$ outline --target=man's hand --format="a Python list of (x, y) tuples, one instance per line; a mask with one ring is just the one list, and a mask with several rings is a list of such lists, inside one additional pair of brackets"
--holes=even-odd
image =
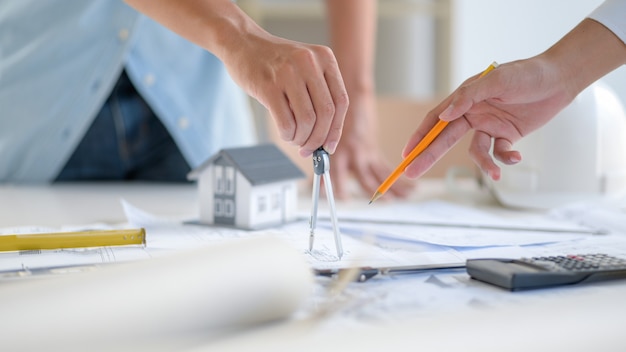
[(405, 170), (406, 175), (413, 178), (421, 176), (438, 160), (460, 140), (463, 135), (471, 130), (475, 131), (470, 148), (471, 157), (484, 173), (494, 180), (500, 179), (500, 169), (495, 163), (490, 153), (492, 148), (493, 157), (505, 164), (515, 164), (521, 160), (521, 153), (512, 149), (514, 143), (545, 124), (572, 101), (584, 88), (607, 73), (626, 63), (626, 45), (606, 27), (591, 19), (585, 19), (562, 39), (544, 53), (529, 59), (521, 60), (502, 65), (483, 77), (475, 76), (469, 79), (427, 115), (405, 146), (402, 155), (407, 156), (414, 147), (426, 134), (439, 119), (450, 122), (440, 135)]

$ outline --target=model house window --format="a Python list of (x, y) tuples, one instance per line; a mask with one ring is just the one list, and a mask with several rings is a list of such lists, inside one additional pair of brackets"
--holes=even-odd
[(224, 202), (224, 211), (223, 216), (226, 217), (234, 217), (235, 215), (235, 210), (234, 201), (231, 199), (225, 199)]
[(223, 200), (221, 199), (215, 199), (214, 202), (214, 216), (224, 216), (224, 207)]
[(281, 194), (279, 193), (276, 193), (272, 194), (272, 201), (271, 208), (272, 210), (276, 210), (280, 209), (281, 205)]
[(215, 189), (214, 193), (217, 194), (223, 194), (225, 190), (224, 183), (224, 171), (222, 166), (216, 165), (214, 167), (214, 176), (215, 183), (214, 187)]
[(231, 195), (235, 193), (235, 171), (233, 167), (227, 167), (229, 166), (225, 167), (224, 168), (224, 193), (228, 195)]

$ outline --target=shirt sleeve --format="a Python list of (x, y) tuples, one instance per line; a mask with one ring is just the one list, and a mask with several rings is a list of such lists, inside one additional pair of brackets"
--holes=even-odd
[(625, 43), (626, 43), (626, 0), (606, 0), (588, 16), (588, 17), (601, 23), (609, 29)]

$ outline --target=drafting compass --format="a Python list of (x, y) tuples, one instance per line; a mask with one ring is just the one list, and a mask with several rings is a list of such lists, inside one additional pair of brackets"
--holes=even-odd
[(314, 175), (312, 197), (312, 213), (310, 221), (309, 251), (313, 250), (313, 246), (315, 237), (314, 232), (316, 227), (320, 185), (321, 176), (323, 175), (326, 194), (329, 204), (331, 220), (334, 233), (335, 245), (339, 259), (341, 259), (343, 252), (342, 244), (338, 226), (332, 185), (329, 172), (330, 168), (329, 154), (320, 146), (313, 154), (313, 163)]

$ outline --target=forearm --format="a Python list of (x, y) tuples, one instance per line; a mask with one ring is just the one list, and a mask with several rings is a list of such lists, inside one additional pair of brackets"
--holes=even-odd
[(585, 19), (551, 48), (539, 56), (540, 59), (546, 59), (553, 67), (557, 67), (564, 82), (568, 82), (567, 86), (571, 91), (572, 96), (576, 95), (592, 83), (622, 65), (626, 64), (626, 45), (612, 32), (600, 23), (590, 19)]
[(362, 92), (371, 93), (374, 88), (374, 81), (373, 77), (376, 28), (376, 15), (377, 9), (375, 0), (326, 0), (326, 5), (330, 27), (330, 36), (331, 46), (336, 57), (348, 92)]
[(233, 2), (228, 0), (125, 0), (129, 5), (167, 27), (187, 39), (213, 53), (223, 61), (228, 59), (229, 54), (235, 52), (246, 35), (252, 34), (262, 36), (267, 34)]

